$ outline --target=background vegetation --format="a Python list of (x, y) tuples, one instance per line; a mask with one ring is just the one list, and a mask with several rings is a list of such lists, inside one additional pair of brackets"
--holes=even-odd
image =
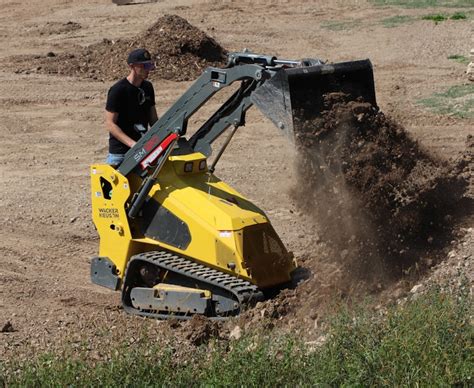
[(76, 387), (99, 386), (127, 386), (131, 387), (164, 386), (311, 386), (318, 384), (337, 386), (472, 386), (474, 362), (473, 351), (473, 330), (470, 320), (472, 310), (467, 286), (455, 293), (444, 293), (437, 289), (433, 289), (413, 300), (376, 312), (366, 307), (352, 309), (344, 308), (331, 320), (325, 341), (318, 347), (311, 347), (293, 336), (280, 336), (276, 334), (254, 333), (237, 340), (217, 340), (177, 356), (173, 345), (149, 347), (145, 336), (133, 347), (118, 345), (111, 359), (92, 363), (80, 354), (65, 356), (46, 354), (24, 365), (13, 360), (1, 368), (0, 386), (61, 386)]
[(448, 7), (457, 8), (472, 7), (473, 5), (472, 0), (371, 0), (375, 5), (388, 6), (399, 6), (407, 8), (417, 8), (440, 7)]

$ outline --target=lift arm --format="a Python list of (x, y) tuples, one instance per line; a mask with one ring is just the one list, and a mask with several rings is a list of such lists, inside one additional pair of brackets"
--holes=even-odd
[[(209, 67), (181, 97), (150, 129), (126, 154), (123, 162), (118, 169), (121, 174), (126, 176), (133, 171), (140, 175), (155, 161), (154, 154), (166, 137), (172, 132), (182, 137), (186, 132), (188, 119), (218, 91), (232, 84), (236, 81), (243, 81), (241, 87), (197, 132), (190, 144), (206, 154), (211, 153), (209, 144), (229, 126), (242, 124), (245, 111), (252, 106), (250, 99), (251, 92), (262, 82), (272, 76), (272, 72), (266, 69), (265, 61), (261, 60), (248, 59), (244, 64), (235, 65), (232, 61), (227, 69)], [(245, 52), (242, 56), (248, 56)], [(255, 56), (255, 58), (266, 58)]]

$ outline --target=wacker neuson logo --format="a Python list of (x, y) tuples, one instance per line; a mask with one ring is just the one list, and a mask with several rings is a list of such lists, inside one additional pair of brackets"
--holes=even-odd
[(99, 213), (99, 217), (102, 218), (119, 218), (119, 212), (117, 208), (100, 208), (98, 209)]

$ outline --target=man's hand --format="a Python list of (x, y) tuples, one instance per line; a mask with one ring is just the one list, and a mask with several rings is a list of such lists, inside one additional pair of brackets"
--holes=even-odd
[(107, 130), (117, 139), (122, 143), (131, 148), (137, 143), (124, 133), (122, 129), (117, 125), (118, 117), (118, 112), (112, 112), (106, 111), (105, 116), (105, 122)]

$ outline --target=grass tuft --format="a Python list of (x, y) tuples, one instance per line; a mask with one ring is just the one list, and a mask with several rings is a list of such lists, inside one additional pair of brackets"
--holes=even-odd
[(453, 60), (464, 65), (470, 64), (469, 63), (470, 61), (466, 56), (455, 54), (447, 57), (448, 59)]
[(450, 19), (455, 20), (462, 20), (467, 19), (467, 15), (465, 13), (459, 12), (457, 12), (450, 16)]
[(419, 100), (418, 102), (432, 111), (437, 114), (453, 115), (462, 118), (474, 118), (474, 85), (470, 84), (465, 85), (455, 85), (443, 92), (435, 93), (430, 97)]
[(335, 31), (346, 31), (351, 30), (361, 25), (360, 21), (356, 20), (344, 20), (342, 21), (326, 21), (321, 24), (321, 27), (328, 30)]
[(441, 14), (435, 14), (431, 15), (426, 15), (422, 17), (422, 20), (431, 20), (437, 23), (443, 21), (448, 20), (448, 16)]
[(422, 16), (422, 20), (431, 20), (435, 22), (436, 23), (450, 19), (453, 20), (464, 20), (468, 18), (468, 16), (464, 13), (460, 12), (456, 12), (450, 16), (445, 14), (434, 14)]

